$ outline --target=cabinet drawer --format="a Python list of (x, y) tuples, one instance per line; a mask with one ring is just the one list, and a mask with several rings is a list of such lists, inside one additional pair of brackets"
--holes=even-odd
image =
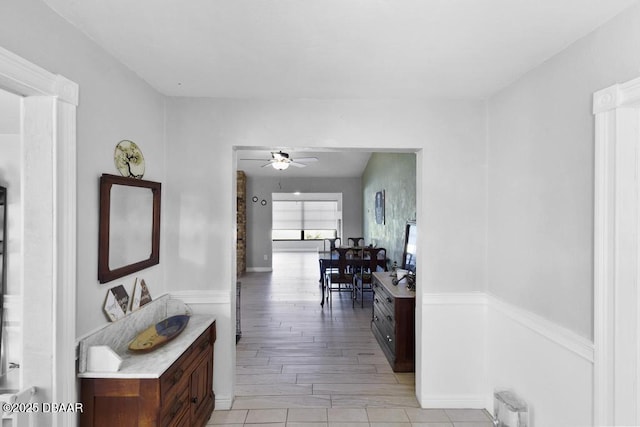
[(163, 412), (161, 416), (161, 427), (172, 427), (180, 425), (180, 422), (188, 412), (190, 407), (189, 390), (188, 386), (185, 384), (174, 397), (165, 402), (163, 406)]
[(373, 291), (374, 289), (374, 303), (379, 306), (383, 307), (387, 312), (392, 313), (395, 311), (395, 298), (389, 294), (383, 286), (381, 286), (376, 282), (374, 282)]
[(191, 352), (187, 351), (160, 377), (160, 385), (162, 400), (163, 404), (167, 404), (168, 400), (174, 395), (177, 387), (185, 381), (188, 381), (189, 362), (191, 358)]
[(395, 331), (395, 326), (393, 322), (389, 321), (389, 315), (375, 308), (374, 309), (374, 313), (373, 322), (381, 333), (381, 337), (385, 342), (393, 344), (395, 347), (395, 340), (396, 336)]
[(396, 356), (395, 351), (395, 343), (392, 338), (389, 337), (389, 334), (381, 330), (378, 325), (374, 323), (372, 326), (372, 331), (382, 350), (392, 366), (393, 367), (395, 360)]
[(374, 312), (377, 311), (379, 312), (381, 317), (390, 323), (395, 325), (395, 313), (394, 306), (383, 299), (381, 299), (377, 293), (374, 296), (373, 302)]
[(213, 345), (211, 329), (207, 329), (206, 331), (197, 338), (191, 346), (192, 352), (194, 358), (198, 358), (205, 352)]

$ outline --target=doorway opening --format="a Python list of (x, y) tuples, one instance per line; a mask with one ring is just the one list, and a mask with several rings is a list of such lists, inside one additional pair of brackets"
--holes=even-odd
[[(266, 255), (271, 248), (272, 237), (271, 233), (272, 223), (270, 216), (271, 212), (272, 195), (278, 193), (311, 192), (336, 191), (335, 187), (331, 190), (322, 187), (322, 183), (335, 185), (339, 180), (334, 176), (329, 175), (321, 176), (287, 178), (286, 172), (270, 177), (260, 176), (252, 178), (251, 172), (245, 169), (240, 160), (247, 155), (245, 151), (253, 153), (257, 150), (268, 152), (272, 149), (263, 147), (234, 147), (234, 163), (233, 176), (237, 176), (237, 171), (243, 171), (247, 177), (246, 200), (248, 229), (253, 227), (253, 236), (251, 232), (247, 232), (247, 272), (272, 273), (270, 258), (268, 266), (256, 268), (254, 262), (258, 263), (267, 261)], [(402, 216), (399, 234), (392, 231), (388, 236), (396, 236), (398, 249), (404, 245), (404, 231), (408, 219), (418, 220), (422, 186), (418, 178), (421, 174), (421, 150), (413, 149), (383, 148), (375, 148), (375, 153), (388, 154), (413, 154), (415, 158), (415, 175), (412, 179), (415, 191), (414, 205), (410, 213)], [(364, 226), (362, 216), (375, 214), (375, 206), (365, 205), (361, 180), (363, 167), (358, 175), (351, 177), (358, 182), (357, 189), (350, 197), (349, 201), (357, 204), (358, 225), (353, 227), (352, 218), (347, 215), (345, 188), (339, 187), (343, 195), (342, 236), (363, 236)], [(379, 224), (379, 230), (388, 232), (391, 228), (390, 223), (392, 216), (393, 199), (399, 192), (395, 191), (387, 192), (388, 198), (387, 224)], [(372, 155), (372, 149), (362, 150), (332, 147), (319, 149), (338, 153), (345, 159), (355, 151)], [(417, 303), (416, 312), (416, 347), (420, 344), (420, 333), (421, 306)], [(420, 353), (416, 348), (416, 380), (421, 369)], [(251, 299), (247, 294), (250, 287), (242, 283), (243, 303)], [(375, 192), (385, 189), (377, 188), (379, 183), (375, 181), (367, 191), (376, 188), (371, 198), (375, 198)], [(314, 148), (295, 148), (307, 156)], [(420, 382), (416, 381), (414, 392), (419, 395)], [(376, 244), (380, 244), (385, 235), (378, 235)], [(321, 311), (320, 299), (313, 302)], [(398, 262), (400, 263), (403, 251), (399, 249)], [(314, 281), (317, 287), (318, 272), (315, 272)], [(252, 280), (252, 275), (247, 279), (239, 277), (240, 281)], [(300, 187), (304, 184), (309, 185), (311, 189)], [(252, 187), (252, 181), (260, 184)], [(251, 259), (251, 251), (256, 258)], [(319, 269), (314, 261), (314, 268)], [(348, 307), (353, 306), (349, 300)], [(375, 216), (371, 221), (375, 224)], [(421, 241), (417, 239), (419, 248)], [(397, 257), (392, 252), (392, 257)], [(260, 240), (255, 242), (256, 237)]]

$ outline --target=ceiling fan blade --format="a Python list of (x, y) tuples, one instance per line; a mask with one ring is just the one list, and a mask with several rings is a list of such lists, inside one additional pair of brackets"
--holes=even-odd
[(257, 161), (264, 162), (268, 160), (266, 159), (238, 159), (241, 161)]
[(303, 157), (301, 158), (297, 158), (293, 159), (294, 161), (299, 162), (309, 163), (318, 161), (319, 160), (315, 157)]
[(264, 168), (265, 167), (271, 166), (273, 162), (271, 161), (261, 166), (262, 167)]
[(298, 163), (297, 161), (293, 161), (289, 163), (291, 165), (300, 168), (307, 167), (307, 165), (302, 163)]

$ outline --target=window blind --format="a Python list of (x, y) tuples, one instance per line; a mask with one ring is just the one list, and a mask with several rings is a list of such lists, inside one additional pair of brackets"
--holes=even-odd
[(337, 201), (317, 201), (273, 201), (272, 208), (273, 213), (272, 220), (272, 228), (275, 230), (330, 230), (337, 229), (337, 221), (338, 205)]

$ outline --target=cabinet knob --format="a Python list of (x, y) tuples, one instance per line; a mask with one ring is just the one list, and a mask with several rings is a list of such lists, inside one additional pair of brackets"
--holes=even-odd
[(388, 342), (392, 342), (392, 338), (388, 335), (385, 337), (387, 338)]
[(198, 397), (196, 396), (197, 397), (193, 397), (191, 400), (191, 401), (193, 404), (197, 404), (198, 402)]
[(391, 303), (393, 300), (389, 297), (386, 298), (387, 302)]

